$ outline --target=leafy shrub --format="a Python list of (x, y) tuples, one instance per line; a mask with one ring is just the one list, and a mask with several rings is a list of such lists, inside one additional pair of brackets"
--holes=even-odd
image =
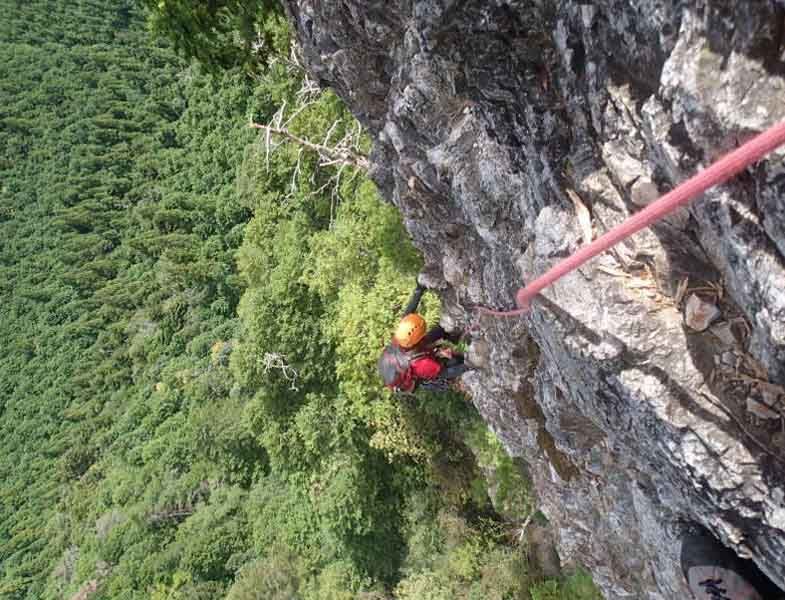
[(589, 575), (584, 571), (580, 570), (558, 581), (550, 580), (533, 585), (530, 589), (532, 600), (602, 600), (602, 596), (594, 585)]

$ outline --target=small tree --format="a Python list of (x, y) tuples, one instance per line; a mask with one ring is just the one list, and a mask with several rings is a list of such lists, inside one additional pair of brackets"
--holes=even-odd
[[(169, 39), (173, 42), (178, 53), (189, 59), (195, 59), (212, 72), (241, 65), (253, 71), (273, 49), (276, 44), (276, 36), (284, 30), (279, 4), (271, 0), (142, 0), (149, 11), (148, 21), (153, 32)], [(279, 21), (278, 27), (270, 27), (269, 19)]]

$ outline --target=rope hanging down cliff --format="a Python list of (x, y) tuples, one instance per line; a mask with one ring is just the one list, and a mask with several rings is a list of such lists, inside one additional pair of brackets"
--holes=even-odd
[(772, 151), (785, 143), (785, 121), (773, 126), (728, 154), (657, 200), (644, 209), (633, 215), (594, 241), (584, 246), (518, 291), (516, 298), (517, 309), (508, 311), (499, 311), (477, 306), (479, 312), (493, 316), (506, 317), (526, 314), (529, 310), (532, 299), (544, 289), (592, 258), (605, 251), (642, 229), (649, 226), (690, 202), (711, 187), (723, 183)]

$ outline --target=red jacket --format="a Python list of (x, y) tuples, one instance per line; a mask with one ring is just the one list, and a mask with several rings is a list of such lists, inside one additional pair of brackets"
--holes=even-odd
[(413, 352), (424, 352), (424, 354), (416, 358), (411, 362), (408, 376), (404, 379), (398, 387), (405, 392), (410, 392), (414, 390), (417, 381), (424, 380), (432, 380), (439, 376), (444, 366), (432, 355), (433, 348), (424, 348), (422, 349), (412, 349)]
[(420, 379), (427, 380), (436, 378), (441, 373), (443, 366), (431, 355), (424, 355), (414, 360), (411, 364), (411, 370), (415, 379)]

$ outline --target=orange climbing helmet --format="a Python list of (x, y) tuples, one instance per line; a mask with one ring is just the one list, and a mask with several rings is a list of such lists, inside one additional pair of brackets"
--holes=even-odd
[(392, 339), (401, 347), (405, 349), (411, 348), (420, 342), (425, 335), (426, 331), (426, 323), (422, 316), (416, 313), (412, 313), (405, 316), (397, 326)]

